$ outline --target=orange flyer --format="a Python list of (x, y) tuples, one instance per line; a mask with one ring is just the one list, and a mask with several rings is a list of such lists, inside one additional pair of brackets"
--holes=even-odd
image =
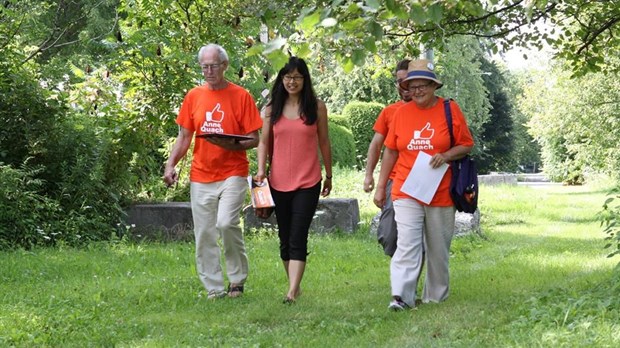
[(264, 179), (262, 183), (258, 183), (254, 182), (251, 176), (247, 176), (250, 190), (251, 200), (253, 208), (259, 208), (276, 207), (272, 197), (270, 190), (269, 184), (267, 178)]

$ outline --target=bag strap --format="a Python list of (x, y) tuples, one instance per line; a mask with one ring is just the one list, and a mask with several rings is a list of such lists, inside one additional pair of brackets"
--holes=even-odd
[(444, 101), (444, 105), (445, 115), (447, 123), (450, 136), (450, 147), (452, 148), (454, 145), (454, 141), (453, 126), (451, 109), (450, 104), (451, 98), (446, 98)]

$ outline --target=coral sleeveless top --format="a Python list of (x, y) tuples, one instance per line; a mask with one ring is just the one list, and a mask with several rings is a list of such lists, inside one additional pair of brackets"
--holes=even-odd
[(304, 188), (309, 188), (317, 184), (321, 179), (321, 168), (318, 155), (318, 143), (317, 122), (312, 125), (306, 125), (301, 118), (293, 119), (288, 119), (283, 116), (273, 126), (274, 143), (273, 146), (273, 155), (270, 172), (270, 184), (275, 190), (279, 191), (288, 192)]

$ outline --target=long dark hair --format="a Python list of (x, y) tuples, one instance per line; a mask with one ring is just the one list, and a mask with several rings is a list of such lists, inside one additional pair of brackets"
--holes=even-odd
[(289, 94), (284, 87), (283, 80), (284, 75), (296, 70), (304, 77), (303, 82), (300, 99), (300, 117), (304, 120), (304, 124), (311, 125), (317, 121), (318, 115), (318, 104), (316, 95), (314, 90), (308, 68), (304, 60), (293, 56), (289, 58), (288, 63), (279, 71), (271, 91), (271, 99), (268, 105), (271, 105), (271, 113), (270, 118), (271, 124), (275, 124), (282, 115), (284, 105), (289, 96)]

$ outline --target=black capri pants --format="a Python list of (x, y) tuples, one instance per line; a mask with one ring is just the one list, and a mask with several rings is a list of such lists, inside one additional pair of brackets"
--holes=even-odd
[(321, 188), (321, 181), (312, 187), (288, 192), (277, 191), (271, 187), (272, 194), (275, 204), (275, 212), (278, 225), (280, 244), (280, 256), (283, 261), (296, 260), (305, 262), (308, 254), (307, 249), (309, 229), (311, 223), (317, 207)]

